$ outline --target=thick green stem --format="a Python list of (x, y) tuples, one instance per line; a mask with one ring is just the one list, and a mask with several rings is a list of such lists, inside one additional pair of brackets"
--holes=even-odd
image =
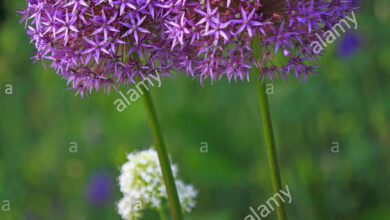
[(167, 220), (167, 218), (165, 214), (165, 212), (163, 208), (162, 208), (158, 210), (160, 218), (160, 220)]
[[(281, 179), (279, 166), (278, 166), (276, 149), (271, 117), (268, 99), (265, 86), (261, 80), (258, 80), (258, 90), (260, 106), (265, 141), (267, 149), (267, 153), (273, 189), (274, 193), (280, 193), (280, 190), (282, 190), (282, 183)], [(259, 73), (261, 67), (261, 63), (259, 62), (261, 54), (261, 50), (260, 45), (261, 43), (258, 37), (258, 35), (252, 43), (252, 47), (255, 59), (258, 61), (259, 67), (260, 68), (256, 68)], [(279, 205), (276, 209), (278, 220), (287, 220), (287, 217), (285, 209), (284, 203), (277, 197)]]
[(154, 139), (156, 150), (157, 151), (161, 169), (168, 197), (169, 205), (172, 215), (173, 220), (183, 220), (182, 210), (181, 207), (177, 191), (176, 186), (167, 152), (164, 143), (163, 137), (157, 120), (156, 111), (155, 111), (150, 92), (146, 89), (140, 86), (142, 88), (144, 104), (150, 127)]

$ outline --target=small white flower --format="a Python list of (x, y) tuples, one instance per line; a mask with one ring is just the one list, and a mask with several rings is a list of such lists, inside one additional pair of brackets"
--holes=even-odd
[(190, 212), (195, 206), (196, 205), (195, 200), (196, 197), (198, 192), (197, 191), (192, 185), (185, 185), (185, 183), (184, 182), (180, 180), (176, 180), (176, 184), (178, 192), (179, 198), (181, 204), (183, 209), (188, 212)]
[[(118, 202), (118, 211), (123, 219), (131, 219), (141, 217), (141, 211), (148, 208), (156, 210), (163, 210), (167, 205), (167, 195), (160, 167), (157, 153), (154, 150), (150, 149), (136, 153), (132, 153), (128, 155), (128, 162), (122, 165), (121, 170), (121, 174), (119, 178), (120, 189), (124, 196), (124, 198)], [(182, 205), (183, 211), (190, 212), (195, 206), (195, 199), (197, 195), (196, 189), (191, 185), (187, 185), (182, 181), (177, 178), (178, 169), (176, 165), (171, 165), (172, 170), (175, 180), (181, 205)]]

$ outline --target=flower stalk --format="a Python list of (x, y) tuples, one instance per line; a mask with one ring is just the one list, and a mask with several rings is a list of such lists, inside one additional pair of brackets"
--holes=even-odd
[(160, 209), (159, 212), (160, 220), (167, 220), (167, 219), (164, 209)]
[(171, 167), (166, 148), (164, 142), (162, 134), (159, 126), (155, 109), (152, 100), (151, 95), (149, 91), (142, 87), (141, 87), (143, 94), (143, 100), (150, 128), (154, 139), (155, 145), (159, 160), (164, 181), (167, 193), (169, 205), (173, 220), (183, 220), (181, 205), (179, 199), (175, 182)]
[[(265, 86), (262, 80), (258, 80), (258, 91), (260, 106), (264, 135), (267, 152), (268, 161), (271, 178), (274, 193), (279, 193), (282, 188), (282, 184), (279, 166), (278, 164), (275, 140), (274, 136), (271, 116), (269, 104)], [(279, 220), (287, 220), (287, 217), (284, 203), (277, 198), (279, 204), (276, 208), (277, 215)], [(260, 60), (261, 49), (260, 48), (260, 42), (258, 37), (255, 37), (252, 43), (252, 49), (256, 60)], [(258, 67), (255, 68), (260, 72), (261, 64), (262, 63), (258, 63)]]
[[(262, 120), (263, 124), (264, 136), (267, 149), (267, 153), (273, 189), (274, 193), (279, 193), (282, 189), (282, 185), (279, 166), (278, 165), (276, 148), (275, 144), (275, 140), (273, 132), (272, 122), (271, 118), (270, 111), (267, 94), (266, 93), (266, 89), (262, 82), (259, 79), (258, 84), (258, 90)], [(280, 205), (276, 207), (277, 217), (278, 215), (278, 220), (287, 220), (284, 204), (278, 197), (278, 202)]]

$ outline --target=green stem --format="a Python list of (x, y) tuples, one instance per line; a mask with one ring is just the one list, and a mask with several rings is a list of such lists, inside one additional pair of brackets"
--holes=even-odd
[(142, 86), (140, 86), (142, 90), (143, 94), (143, 99), (146, 112), (149, 123), (150, 128), (154, 139), (156, 150), (157, 151), (161, 169), (168, 197), (169, 205), (172, 215), (173, 220), (183, 220), (182, 211), (177, 191), (176, 186), (172, 172), (170, 163), (166, 149), (164, 143), (163, 137), (158, 123), (155, 109), (152, 100), (150, 92)]
[[(264, 133), (265, 143), (266, 143), (268, 160), (272, 183), (274, 193), (280, 193), (280, 190), (282, 190), (282, 183), (280, 173), (280, 171), (277, 160), (277, 155), (274, 136), (273, 131), (272, 122), (269, 105), (268, 98), (266, 93), (266, 89), (262, 81), (258, 79), (258, 90), (260, 106), (262, 120)], [(284, 205), (277, 196), (279, 205), (276, 209), (278, 220), (287, 220), (287, 217)], [(260, 41), (257, 36), (252, 43), (252, 47), (255, 58), (258, 62), (261, 55)], [(261, 69), (257, 69), (258, 73)], [(260, 63), (259, 64), (259, 68), (261, 68)]]
[(166, 216), (163, 208), (162, 208), (158, 210), (160, 218), (160, 220), (167, 220), (167, 217)]
[[(264, 134), (267, 150), (268, 159), (272, 182), (273, 189), (274, 193), (280, 193), (280, 190), (282, 190), (282, 186), (279, 166), (278, 166), (274, 135), (273, 133), (272, 122), (269, 107), (268, 98), (266, 92), (265, 87), (259, 79), (258, 86), (259, 97), (260, 103), (261, 115), (262, 117)], [(285, 210), (284, 203), (279, 200), (280, 206), (276, 207), (277, 215), (279, 220), (287, 220), (287, 216)]]
[[(135, 220), (133, 213), (133, 210), (131, 210), (130, 215), (130, 219), (128, 220)], [(132, 208), (132, 207), (131, 206), (131, 208)]]

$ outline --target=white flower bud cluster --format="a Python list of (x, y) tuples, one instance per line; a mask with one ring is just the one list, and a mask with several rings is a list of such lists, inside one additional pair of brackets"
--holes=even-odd
[[(124, 220), (140, 218), (142, 210), (146, 209), (163, 210), (167, 205), (167, 195), (156, 151), (150, 149), (144, 151), (128, 154), (128, 161), (121, 167), (121, 174), (119, 178), (120, 189), (124, 196), (118, 203), (118, 211)], [(181, 205), (182, 205), (183, 211), (190, 212), (195, 206), (195, 199), (198, 193), (192, 185), (187, 185), (182, 181), (177, 178), (177, 165), (172, 165), (171, 167), (175, 179)]]

